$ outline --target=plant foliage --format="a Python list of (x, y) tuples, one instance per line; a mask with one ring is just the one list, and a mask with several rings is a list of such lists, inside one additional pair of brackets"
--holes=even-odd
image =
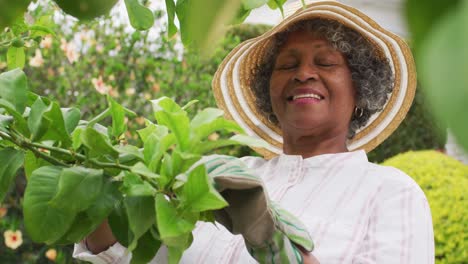
[[(12, 183), (18, 169), (24, 163), (27, 172), (28, 182), (24, 197), (24, 221), (26, 229), (32, 240), (50, 245), (57, 244), (68, 244), (80, 241), (110, 215), (122, 211), (126, 221), (110, 216), (110, 224), (115, 235), (134, 252), (132, 263), (147, 263), (161, 244), (169, 246), (169, 262), (176, 263), (183, 253), (191, 244), (193, 230), (197, 221), (204, 220), (211, 211), (225, 207), (227, 203), (214, 188), (203, 165), (191, 168), (203, 155), (221, 147), (243, 144), (262, 146), (263, 142), (239, 135), (212, 141), (207, 137), (217, 131), (242, 133), (242, 129), (232, 121), (224, 119), (222, 110), (212, 108), (203, 109), (190, 120), (187, 110), (193, 102), (182, 107), (166, 96), (151, 102), (155, 122), (146, 119), (146, 127), (138, 131), (141, 140), (134, 146), (125, 142), (126, 118), (132, 118), (135, 114), (108, 96), (108, 109), (90, 120), (80, 120), (80, 110), (73, 108), (62, 108), (55, 102), (27, 91), (27, 83), (23, 72), (17, 69), (0, 75), (0, 82), (5, 93), (1, 94), (0, 105), (3, 110), (1, 115), (0, 132), (1, 141), (0, 156), (4, 165), (0, 171), (2, 198)], [(110, 128), (98, 123), (108, 117), (112, 120)], [(24, 92), (28, 94), (26, 98), (13, 95)], [(40, 158), (45, 162), (36, 162)]]
[(393, 166), (400, 169), (412, 177), (424, 191), (431, 207), (436, 247), (436, 263), (445, 264), (465, 263), (468, 256), (466, 249), (468, 245), (468, 236), (466, 233), (468, 226), (468, 201), (466, 195), (466, 190), (468, 187), (468, 167), (460, 162), (448, 156), (436, 151), (419, 151), (400, 154), (384, 162), (383, 165)]

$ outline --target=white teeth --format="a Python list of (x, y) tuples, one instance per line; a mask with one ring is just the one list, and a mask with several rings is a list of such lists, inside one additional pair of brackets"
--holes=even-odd
[(320, 96), (316, 94), (301, 94), (299, 95), (294, 95), (292, 99), (294, 100), (304, 98), (314, 98), (320, 100), (322, 99), (321, 96)]

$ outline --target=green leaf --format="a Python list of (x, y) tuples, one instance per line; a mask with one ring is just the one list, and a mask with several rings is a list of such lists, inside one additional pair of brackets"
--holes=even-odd
[(34, 153), (30, 151), (26, 151), (24, 163), (24, 167), (26, 178), (29, 179), (33, 172), (35, 170), (41, 167), (46, 166), (50, 166), (51, 164), (46, 161), (42, 159), (37, 157)]
[(75, 108), (63, 108), (61, 109), (64, 120), (66, 131), (70, 134), (73, 132), (78, 125), (81, 117), (81, 113), (79, 109)]
[(4, 149), (0, 149), (0, 160), (2, 164), (0, 167), (0, 203), (2, 203), (5, 196), (13, 182), (16, 177), (17, 170), (23, 165), (24, 160), (24, 156), (22, 151), (17, 150), (13, 148), (6, 148)]
[(49, 127), (42, 140), (50, 140), (62, 142), (65, 147), (69, 146), (72, 142), (69, 134), (66, 127), (64, 117), (62, 113), (62, 110), (56, 102), (51, 102), (43, 116), (49, 123)]
[(165, 0), (167, 13), (168, 19), (168, 33), (169, 37), (171, 37), (175, 34), (176, 34), (178, 30), (174, 22), (176, 8), (174, 0)]
[(153, 26), (154, 22), (154, 16), (152, 11), (148, 8), (140, 4), (138, 0), (125, 0), (125, 4), (129, 18), (131, 26), (138, 30), (147, 30), (151, 28)]
[(222, 110), (215, 108), (206, 108), (199, 112), (192, 120), (190, 124), (191, 128), (194, 129), (199, 127), (203, 125), (211, 123), (216, 119), (223, 116), (224, 112)]
[(159, 139), (160, 139), (166, 136), (169, 132), (168, 128), (164, 126), (154, 125), (156, 124), (149, 123), (146, 128), (137, 131), (143, 143), (145, 143), (150, 135), (155, 134), (155, 136)]
[(243, 8), (244, 8), (248, 10), (254, 9), (262, 6), (268, 3), (268, 0), (242, 0)]
[(193, 169), (189, 174), (187, 182), (184, 185), (182, 195), (183, 193), (182, 199), (181, 197), (184, 206), (193, 212), (199, 212), (211, 210), (215, 210), (223, 208), (229, 205), (220, 194), (216, 190), (213, 186), (213, 184), (207, 174), (204, 165), (200, 165)]
[(21, 16), (17, 18), (11, 27), (10, 27), (15, 36), (19, 36), (23, 33), (25, 33), (28, 29), (28, 27), (24, 20), (24, 16)]
[(175, 136), (179, 148), (184, 151), (188, 150), (189, 144), (189, 119), (186, 112), (171, 113), (164, 111), (158, 111), (160, 112), (155, 112), (155, 116), (159, 124), (167, 126)]
[(213, 50), (210, 46), (217, 42), (221, 38), (225, 31), (227, 26), (233, 19), (241, 6), (241, 0), (228, 0), (224, 1), (214, 0), (208, 0), (190, 1), (187, 0), (183, 1), (177, 1), (176, 7), (176, 11), (180, 24), (181, 37), (184, 45), (190, 45), (199, 51), (207, 53)]
[(15, 122), (14, 123), (9, 125), (14, 127), (21, 133), (25, 136), (28, 137), (29, 133), (29, 131), (27, 123), (23, 116), (17, 111), (16, 110), (14, 105), (8, 101), (5, 100), (0, 98), (0, 108), (4, 108), (11, 116), (13, 116)]
[(78, 150), (78, 148), (82, 145), (81, 134), (85, 129), (81, 127), (79, 127), (75, 129), (72, 134), (72, 147), (74, 150)]
[(207, 138), (208, 136), (217, 131), (233, 132), (238, 133), (244, 133), (243, 129), (236, 123), (234, 121), (223, 119), (225, 118), (218, 118), (207, 124), (204, 124), (194, 129), (195, 136), (193, 141), (196, 141)]
[(107, 96), (107, 99), (109, 103), (112, 119), (112, 136), (113, 136), (117, 138), (119, 137), (126, 131), (127, 127), (125, 123), (125, 112), (124, 107), (119, 104), (113, 99), (109, 96)]
[(169, 246), (180, 246), (176, 243), (172, 243), (174, 238), (177, 238), (190, 232), (194, 229), (197, 218), (190, 214), (179, 212), (171, 202), (167, 200), (163, 194), (157, 194), (156, 197), (157, 226), (160, 233), (160, 236), (164, 243)]
[(422, 86), (435, 116), (441, 122), (445, 122), (448, 126), (456, 138), (459, 144), (468, 150), (468, 123), (465, 118), (466, 108), (466, 102), (468, 102), (468, 76), (467, 72), (468, 66), (468, 36), (460, 32), (466, 32), (466, 25), (468, 25), (468, 4), (465, 0), (462, 5), (445, 16), (434, 27), (431, 34), (422, 45), (417, 57)]
[(39, 139), (46, 133), (48, 128), (51, 122), (47, 119), (43, 118), (44, 113), (46, 112), (48, 108), (46, 104), (44, 103), (40, 97), (37, 98), (37, 99), (31, 107), (31, 109), (28, 120), (28, 126), (31, 133), (31, 141), (35, 141)]
[[(64, 244), (76, 243), (81, 241), (101, 224), (105, 221), (117, 204), (122, 200), (122, 196), (117, 187), (117, 183), (106, 179), (102, 190), (97, 198), (87, 210), (80, 213), (76, 216), (73, 224), (61, 240), (62, 240)], [(124, 230), (127, 231), (128, 227)]]
[(27, 82), (27, 78), (23, 71), (19, 69), (16, 69), (11, 71), (5, 72), (0, 74), (0, 97), (6, 100), (15, 106), (15, 110), (21, 114), (23, 113), (26, 107), (28, 91), (29, 91)]
[(145, 264), (150, 262), (154, 257), (159, 249), (161, 245), (161, 241), (155, 239), (152, 235), (150, 231), (147, 231), (138, 241), (138, 245), (132, 252), (132, 258), (130, 263), (133, 264)]
[(29, 179), (25, 192), (23, 205), (24, 221), (26, 230), (31, 239), (36, 242), (51, 244), (61, 238), (73, 223), (76, 213), (66, 210), (61, 210), (49, 205), (50, 200), (55, 197), (58, 187), (60, 175), (62, 169), (58, 167), (47, 166), (35, 170)]
[(117, 158), (119, 154), (117, 150), (111, 145), (108, 138), (104, 135), (98, 132), (95, 129), (88, 127), (83, 131), (81, 133), (81, 140), (83, 144), (91, 150), (98, 154), (103, 155), (109, 155), (114, 158)]
[(126, 247), (128, 247), (130, 242), (133, 238), (133, 235), (130, 230), (126, 211), (123, 202), (116, 203), (108, 218), (108, 223), (111, 228), (112, 232), (119, 242), (121, 244)]
[(42, 37), (48, 34), (50, 34), (54, 36), (56, 35), (54, 31), (51, 29), (53, 28), (55, 24), (52, 19), (52, 15), (45, 15), (47, 16), (42, 16), (36, 19), (35, 23), (29, 27), (30, 32), (31, 30), (30, 36), (31, 38)]
[(7, 55), (7, 59), (8, 69), (11, 70), (19, 68), (19, 69), (23, 69), (25, 64), (25, 52), (24, 47), (17, 47), (11, 46), (8, 48)]
[(462, 1), (458, 0), (443, 1), (433, 0), (424, 1), (414, 0), (408, 0), (404, 2), (405, 4), (405, 11), (409, 29), (411, 33), (411, 39), (417, 51), (421, 45), (428, 42), (428, 37), (430, 37), (436, 25), (440, 23), (441, 19), (449, 14), (459, 6)]
[(237, 142), (240, 144), (247, 145), (251, 147), (265, 148), (269, 146), (268, 145), (264, 140), (246, 135), (240, 134), (238, 134), (231, 137), (230, 140)]
[(156, 212), (155, 213), (154, 197), (146, 196), (128, 196), (124, 198), (124, 202), (128, 218), (128, 222), (131, 230), (134, 236), (132, 241), (129, 246), (129, 250), (133, 250), (137, 245), (137, 241), (142, 235), (148, 231), (150, 227), (154, 224)]
[(121, 190), (125, 195), (130, 196), (154, 196), (156, 192), (155, 188), (151, 186), (152, 185), (148, 182), (142, 180), (136, 173), (126, 172), (124, 174), (124, 183), (122, 187), (121, 186)]
[(88, 209), (95, 201), (102, 191), (103, 181), (103, 171), (81, 167), (64, 168), (61, 172), (56, 196), (50, 201), (50, 205), (56, 208), (64, 210), (69, 210), (73, 212), (79, 212)]
[(134, 173), (145, 176), (146, 177), (151, 179), (155, 179), (159, 178), (159, 175), (156, 174), (151, 171), (144, 163), (140, 162), (138, 162), (133, 166), (131, 167), (131, 171)]
[(24, 15), (30, 2), (30, 0), (19, 0), (15, 1), (1, 1), (0, 4), (0, 31), (4, 32), (3, 31), (4, 27), (9, 26), (19, 17)]

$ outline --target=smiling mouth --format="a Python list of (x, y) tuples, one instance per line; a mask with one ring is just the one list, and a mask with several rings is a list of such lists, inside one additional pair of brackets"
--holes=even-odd
[(301, 94), (287, 97), (288, 102), (289, 101), (292, 101), (300, 99), (313, 99), (320, 100), (324, 99), (323, 97), (317, 94), (307, 93), (309, 94)]

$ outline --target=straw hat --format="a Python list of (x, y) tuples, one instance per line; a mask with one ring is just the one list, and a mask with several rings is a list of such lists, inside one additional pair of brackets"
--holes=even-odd
[(410, 108), (416, 88), (416, 75), (414, 61), (409, 48), (403, 39), (379, 26), (376, 22), (358, 10), (335, 1), (317, 1), (308, 5), (304, 8), (300, 5), (296, 5), (297, 11), (286, 17), (281, 23), (259, 37), (245, 41), (238, 46), (227, 56), (219, 67), (214, 77), (212, 85), (218, 106), (225, 111), (226, 117), (233, 120), (243, 127), (247, 134), (264, 139), (270, 146), (255, 150), (267, 158), (271, 158), (283, 152), (282, 143), (282, 136), (280, 128), (268, 121), (256, 107), (254, 94), (250, 87), (250, 81), (257, 67), (261, 62), (269, 42), (274, 34), (283, 31), (296, 22), (316, 18), (321, 18), (334, 20), (360, 33), (371, 43), (376, 47), (379, 52), (388, 58), (394, 75), (394, 88), (382, 111), (372, 115), (367, 124), (359, 129), (352, 140), (348, 140), (347, 146), (350, 151), (360, 149), (368, 152), (373, 149), (386, 139), (398, 126), (402, 121)]

